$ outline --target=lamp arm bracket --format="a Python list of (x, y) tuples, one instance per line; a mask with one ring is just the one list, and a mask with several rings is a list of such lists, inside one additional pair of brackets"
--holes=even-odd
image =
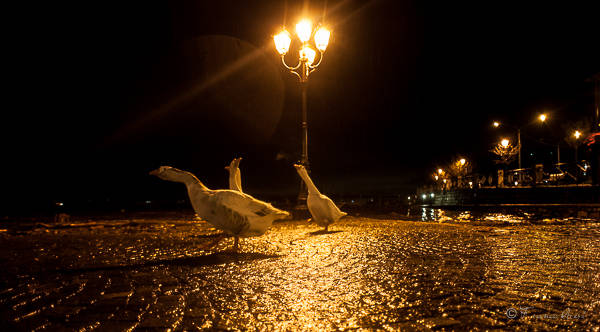
[(320, 65), (324, 55), (323, 52), (322, 53), (319, 49), (319, 60), (316, 64), (312, 65), (309, 66), (309, 68), (313, 69), (319, 66)]
[(299, 61), (297, 65), (293, 67), (286, 64), (285, 59), (283, 54), (281, 57), (282, 62), (285, 67), (291, 71), (293, 71), (297, 69), (301, 66), (302, 63)]
[(290, 74), (291, 73), (295, 75), (302, 81), (302, 79), (301, 75), (297, 72), (293, 70), (290, 68), (289, 72), (290, 70)]

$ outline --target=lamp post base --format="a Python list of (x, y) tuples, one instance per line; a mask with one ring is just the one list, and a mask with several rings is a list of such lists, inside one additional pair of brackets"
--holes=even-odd
[(308, 194), (307, 192), (307, 188), (304, 182), (302, 181), (301, 180), (300, 190), (297, 198), (297, 202), (296, 209), (302, 209), (306, 210), (308, 208), (307, 207), (306, 203)]
[(295, 219), (305, 219), (310, 218), (310, 214), (308, 210), (307, 203), (307, 198), (308, 194), (306, 184), (301, 179), (300, 185), (300, 189), (294, 209), (293, 215)]

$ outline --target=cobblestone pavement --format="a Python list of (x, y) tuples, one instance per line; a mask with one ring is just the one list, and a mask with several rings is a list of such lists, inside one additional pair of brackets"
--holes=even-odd
[(477, 225), (470, 223), (442, 223), (348, 217), (331, 227), (331, 232), (323, 233), (314, 225), (301, 221), (277, 222), (265, 236), (242, 240), (241, 254), (223, 252), (233, 243), (228, 238), (212, 251), (199, 250), (217, 231), (189, 216), (174, 218), (152, 218), (89, 222), (64, 226), (38, 224), (25, 229), (0, 224), (0, 321), (11, 330), (189, 330), (204, 329), (279, 330), (325, 330), (362, 328), (391, 330), (466, 329), (599, 329), (600, 323), (600, 223), (588, 222), (542, 225), (523, 224)]

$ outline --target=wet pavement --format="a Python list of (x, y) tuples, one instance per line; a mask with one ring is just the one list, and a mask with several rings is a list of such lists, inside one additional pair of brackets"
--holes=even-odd
[(68, 225), (42, 224), (19, 227), (6, 223), (0, 223), (0, 321), (10, 330), (185, 330), (208, 329), (259, 330), (315, 330), (376, 329), (389, 330), (542, 329), (600, 329), (600, 223), (592, 221), (558, 222), (538, 224), (524, 223), (516, 217), (497, 216), (478, 217), (485, 223), (467, 222), (458, 216), (437, 217), (437, 222), (410, 221), (404, 215), (382, 218), (348, 217), (331, 226), (329, 233), (320, 232), (318, 227), (304, 221), (277, 222), (265, 236), (242, 240), (240, 254), (224, 252), (234, 241), (228, 238), (212, 251), (200, 250), (201, 245), (211, 240), (216, 230), (189, 215), (145, 218), (85, 221)]

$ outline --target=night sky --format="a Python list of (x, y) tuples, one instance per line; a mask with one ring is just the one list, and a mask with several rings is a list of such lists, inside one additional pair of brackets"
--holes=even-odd
[[(83, 2), (63, 4), (26, 5), (4, 11), (15, 21), (9, 33), (11, 61), (5, 62), (10, 88), (6, 90), (2, 126), (2, 198), (6, 208), (32, 209), (53, 201), (116, 201), (125, 203), (185, 196), (182, 186), (163, 182), (146, 174), (162, 164), (194, 172), (210, 188), (226, 188), (228, 174), (223, 168), (235, 157), (243, 157), (241, 167), (244, 190), (260, 197), (294, 193), (300, 180), (292, 166), (300, 154), (300, 93), (297, 79), (283, 69), (271, 38), (285, 22), (290, 33), (301, 14), (304, 1), (224, 1)], [(489, 129), (491, 120), (498, 119), (521, 125), (532, 121), (540, 110), (549, 112), (551, 119), (544, 128), (533, 126), (525, 133), (525, 150), (528, 137), (544, 138), (548, 142), (561, 140), (566, 124), (592, 116), (593, 89), (585, 80), (600, 71), (600, 38), (597, 7), (567, 2), (559, 5), (546, 1), (477, 1), (443, 2), (398, 0), (308, 2), (309, 14), (316, 20), (325, 13), (325, 23), (332, 28), (332, 39), (321, 66), (310, 77), (308, 96), (309, 156), (314, 180), (325, 194), (409, 193), (434, 169), (459, 156), (468, 157), (482, 170), (490, 169), (489, 147), (502, 135)], [(287, 61), (294, 62), (294, 44)], [(565, 160), (573, 154), (565, 147)]]

